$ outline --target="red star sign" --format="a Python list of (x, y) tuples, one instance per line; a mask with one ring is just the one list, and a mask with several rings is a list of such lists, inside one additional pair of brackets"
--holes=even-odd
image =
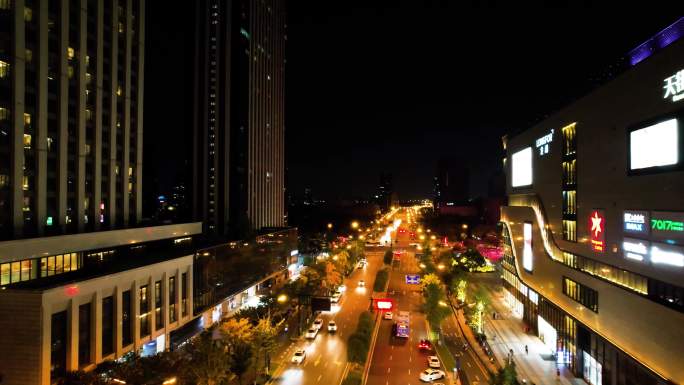
[(591, 230), (594, 234), (594, 238), (598, 238), (600, 232), (602, 232), (602, 222), (603, 218), (599, 217), (598, 212), (594, 212), (593, 216), (590, 218), (592, 223), (591, 226)]

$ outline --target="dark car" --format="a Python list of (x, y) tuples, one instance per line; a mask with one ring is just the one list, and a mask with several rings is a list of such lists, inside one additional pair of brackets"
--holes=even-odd
[(421, 339), (418, 345), (419, 350), (426, 351), (433, 351), (433, 347), (431, 342), (430, 341), (425, 339)]

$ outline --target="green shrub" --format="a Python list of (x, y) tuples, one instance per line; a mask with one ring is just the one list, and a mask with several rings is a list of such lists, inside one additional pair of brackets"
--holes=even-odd
[(387, 269), (382, 269), (377, 272), (375, 281), (374, 286), (374, 291), (379, 292), (385, 291), (385, 289), (388, 279), (389, 274)]

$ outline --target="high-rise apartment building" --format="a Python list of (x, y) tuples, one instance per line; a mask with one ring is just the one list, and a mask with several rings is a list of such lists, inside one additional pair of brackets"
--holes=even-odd
[(144, 0), (114, 0), (108, 1), (86, 0), (13, 0), (0, 2), (0, 239), (6, 239), (81, 232), (126, 227), (137, 222), (141, 215), (143, 63), (144, 53)]
[(285, 226), (284, 176), (284, 85), (286, 26), (284, 0), (253, 1), (249, 0), (200, 0), (195, 3), (194, 98), (193, 210), (195, 220), (203, 221), (206, 232), (221, 235), (237, 235), (248, 229)]

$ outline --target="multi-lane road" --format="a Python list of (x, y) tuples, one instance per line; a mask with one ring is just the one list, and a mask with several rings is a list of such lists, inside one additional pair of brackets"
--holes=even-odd
[[(318, 318), (323, 319), (323, 325), (315, 339), (299, 341), (293, 344), (282, 354), (281, 359), (289, 361), (295, 350), (302, 348), (306, 350), (306, 358), (302, 364), (284, 364), (274, 375), (275, 379), (274, 383), (282, 385), (339, 385), (347, 369), (347, 338), (355, 331), (360, 314), (370, 308), (370, 300), (376, 273), (382, 266), (382, 257), (384, 250), (367, 249), (366, 254), (368, 265), (362, 269), (356, 269), (344, 283), (347, 288), (338, 305), (334, 304), (330, 312), (323, 312)], [(334, 333), (329, 333), (327, 327), (329, 320), (335, 320), (338, 330)], [(365, 280), (365, 288), (358, 286), (359, 280)]]
[[(323, 325), (315, 340), (302, 340), (291, 344), (280, 356), (280, 361), (289, 361), (295, 349), (305, 349), (307, 356), (302, 364), (283, 364), (274, 374), (274, 384), (285, 385), (339, 385), (348, 371), (347, 352), (347, 338), (355, 331), (360, 313), (371, 308), (371, 297), (376, 273), (383, 265), (384, 248), (366, 248), (368, 264), (366, 268), (355, 270), (345, 282), (347, 289), (339, 304), (333, 306), (332, 311), (321, 314), (318, 318), (323, 319)], [(406, 212), (403, 208), (395, 214), (395, 218), (402, 219), (402, 226), (395, 236), (394, 250), (402, 250), (399, 260), (392, 264), (387, 297), (394, 299), (394, 315), (399, 311), (410, 311), (410, 334), (408, 339), (392, 337), (392, 325), (395, 321), (381, 319), (367, 377), (367, 385), (408, 385), (421, 383), (419, 377), (421, 372), (427, 368), (427, 357), (432, 354), (418, 349), (419, 340), (428, 338), (426, 318), (422, 311), (423, 298), (419, 285), (407, 285), (404, 278), (408, 274), (420, 274), (420, 268), (410, 236), (411, 231)], [(442, 331), (446, 345), (458, 362), (461, 384), (483, 384), (487, 382), (486, 371), (470, 349), (464, 349), (464, 339), (454, 317), (449, 317), (442, 323)], [(330, 319), (337, 323), (338, 331), (330, 334), (326, 328)], [(435, 381), (445, 383), (454, 383), (452, 373), (448, 373), (449, 378)], [(365, 281), (365, 288), (357, 286), (360, 279)]]

